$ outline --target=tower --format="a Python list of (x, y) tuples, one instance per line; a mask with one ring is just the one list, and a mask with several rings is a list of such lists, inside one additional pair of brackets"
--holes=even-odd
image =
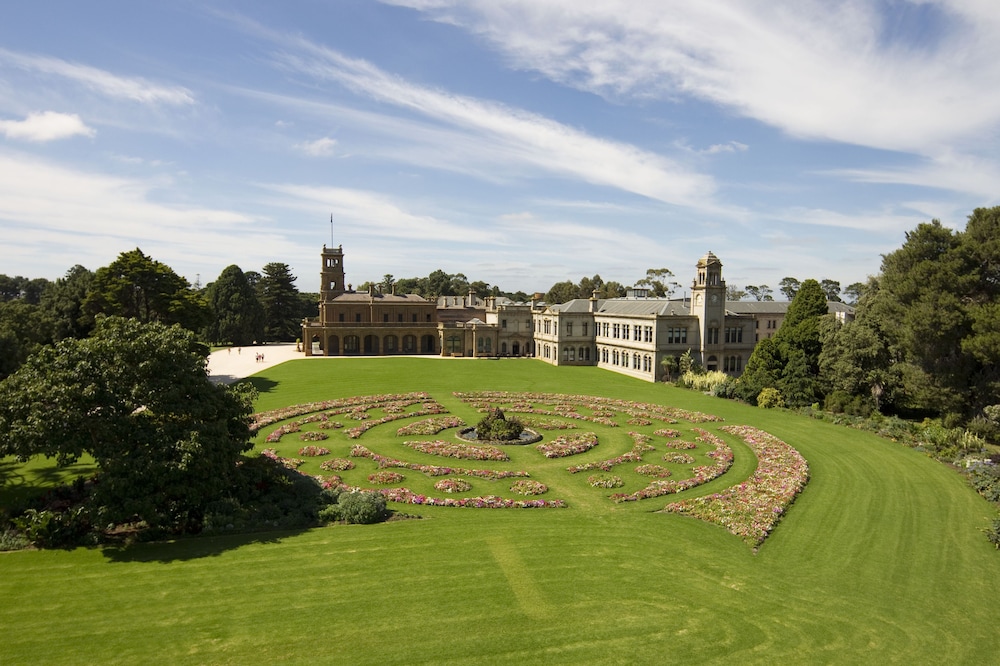
[(343, 264), (343, 254), (342, 245), (335, 248), (327, 248), (324, 243), (322, 254), (321, 289), (320, 291), (321, 303), (328, 303), (345, 292), (345, 276)]
[(700, 348), (702, 364), (708, 370), (718, 370), (718, 359), (722, 349), (720, 342), (720, 329), (724, 326), (725, 314), (726, 285), (722, 277), (722, 262), (711, 252), (709, 252), (697, 262), (697, 275), (692, 286), (692, 314), (698, 317), (700, 333)]

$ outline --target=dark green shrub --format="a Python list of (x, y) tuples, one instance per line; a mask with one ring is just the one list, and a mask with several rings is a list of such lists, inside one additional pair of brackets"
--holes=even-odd
[(85, 536), (91, 529), (89, 516), (83, 507), (79, 506), (62, 511), (28, 509), (21, 515), (12, 519), (13, 526), (33, 545), (45, 548), (56, 548), (72, 546), (80, 544)]
[(321, 523), (339, 522), (342, 518), (341, 507), (335, 503), (325, 507), (319, 511), (318, 517)]
[(370, 524), (382, 521), (387, 517), (386, 500), (382, 495), (376, 492), (350, 492), (341, 494), (338, 500), (340, 518), (350, 524)]
[(995, 519), (991, 527), (984, 530), (987, 536), (987, 539), (998, 549), (1000, 549), (1000, 519)]
[(519, 439), (524, 429), (524, 425), (516, 418), (507, 419), (502, 411), (498, 408), (491, 410), (475, 427), (477, 438), (481, 440), (514, 441)]

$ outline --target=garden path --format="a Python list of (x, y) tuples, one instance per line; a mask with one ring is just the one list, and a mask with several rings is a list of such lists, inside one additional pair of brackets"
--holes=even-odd
[[(305, 358), (304, 354), (296, 349), (296, 343), (277, 343), (258, 346), (253, 346), (238, 348), (226, 348), (211, 353), (209, 357), (208, 370), (210, 380), (217, 383), (232, 383), (265, 369), (292, 359)], [(262, 354), (263, 358), (258, 357)]]

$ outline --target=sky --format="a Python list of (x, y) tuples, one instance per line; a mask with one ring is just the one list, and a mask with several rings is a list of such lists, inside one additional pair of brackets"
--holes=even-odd
[(721, 259), (728, 286), (778, 285), (783, 277), (838, 280), (844, 287), (878, 273), (882, 255), (902, 246), (907, 231), (933, 219), (960, 230), (973, 208), (1000, 205), (1000, 4), (993, 0), (382, 0), (175, 0), (168, 2), (50, 0), (8, 3), (0, 27), (0, 274), (57, 279), (78, 263), (94, 271), (136, 247), (197, 285), (211, 282), (229, 265), (259, 272), (267, 262), (288, 263), (301, 291), (318, 291), (322, 245), (342, 245), (349, 283), (424, 276), (438, 269), (513, 291), (546, 291), (556, 282), (594, 276), (631, 285), (651, 268), (667, 268), (687, 288), (699, 258), (711, 250)]

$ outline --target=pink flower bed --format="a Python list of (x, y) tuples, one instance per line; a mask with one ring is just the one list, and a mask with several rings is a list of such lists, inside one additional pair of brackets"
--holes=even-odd
[(389, 501), (400, 503), (417, 505), (458, 507), (469, 508), (562, 508), (566, 506), (563, 500), (526, 499), (522, 500), (508, 499), (492, 495), (467, 498), (437, 498), (415, 493), (406, 488), (380, 489), (383, 496)]
[(557, 438), (550, 442), (537, 445), (536, 448), (547, 458), (551, 458), (564, 457), (579, 454), (585, 452), (598, 445), (597, 436), (591, 432), (570, 435), (564, 435)]
[(499, 461), (509, 461), (509, 456), (498, 447), (473, 445), (436, 440), (434, 441), (407, 441), (402, 445), (426, 454), (463, 459)]
[[(474, 404), (484, 409), (497, 405), (508, 405), (502, 409), (518, 412), (537, 413), (549, 415), (557, 415), (588, 420), (613, 427), (618, 424), (607, 413), (623, 413), (633, 418), (658, 420), (670, 423), (676, 423), (678, 419), (699, 423), (722, 420), (720, 417), (683, 409), (661, 405), (594, 396), (524, 392), (483, 391), (466, 393), (455, 392), (455, 396), (466, 402)], [(526, 411), (521, 408), (525, 404), (550, 406), (554, 409), (547, 410), (536, 407)], [(591, 411), (591, 416), (580, 413), (581, 408)]]
[(434, 435), (446, 429), (460, 427), (466, 425), (462, 418), (451, 416), (444, 417), (433, 417), (425, 419), (400, 427), (397, 431), (397, 436), (416, 435)]
[(546, 493), (548, 491), (548, 487), (544, 484), (537, 481), (521, 479), (514, 482), (510, 487), (510, 491), (522, 495), (538, 495)]
[(327, 471), (345, 471), (356, 468), (354, 462), (348, 459), (340, 458), (333, 458), (335, 459), (326, 460), (320, 463), (320, 469)]
[(759, 546), (767, 537), (798, 493), (805, 487), (809, 477), (808, 464), (794, 448), (770, 434), (749, 426), (729, 426), (722, 429), (740, 438), (752, 449), (758, 460), (758, 465), (754, 473), (745, 481), (714, 495), (668, 504), (665, 511), (689, 515), (721, 525), (754, 547)]
[[(328, 434), (324, 432), (314, 431), (308, 431), (300, 434), (298, 438), (302, 441), (320, 441), (325, 440), (329, 438)], [(326, 455), (324, 454), (314, 454), (317, 455)]]
[(671, 476), (671, 470), (663, 466), (652, 464), (644, 464), (636, 467), (634, 471), (638, 474), (646, 476), (650, 476), (658, 478), (665, 478)]
[(312, 457), (327, 455), (330, 453), (329, 449), (313, 445), (309, 445), (299, 449), (299, 455), (303, 456)]
[(472, 486), (469, 482), (463, 479), (443, 479), (438, 481), (434, 484), (434, 488), (439, 491), (449, 493), (456, 493), (471, 491)]
[(610, 489), (623, 486), (624, 483), (620, 476), (605, 474), (601, 474), (599, 475), (593, 475), (588, 477), (588, 482), (592, 487), (599, 488)]
[(386, 485), (398, 483), (402, 482), (405, 478), (403, 474), (387, 470), (381, 470), (367, 476), (368, 481), (372, 483)]
[(302, 415), (315, 412), (326, 411), (333, 413), (343, 413), (363, 409), (370, 409), (382, 407), (391, 404), (401, 404), (410, 405), (426, 401), (431, 397), (423, 391), (404, 394), (387, 394), (368, 396), (357, 396), (324, 401), (307, 403), (254, 414), (251, 423), (251, 431), (255, 433), (265, 426)]
[(641, 462), (644, 453), (655, 450), (654, 447), (647, 443), (650, 439), (648, 436), (640, 433), (630, 432), (634, 442), (633, 448), (628, 452), (617, 457), (601, 461), (594, 462), (568, 467), (567, 471), (573, 474), (583, 471), (587, 471), (599, 469), (603, 471), (609, 471), (617, 465), (629, 462)]
[(516, 477), (530, 477), (529, 473), (525, 471), (490, 470), (424, 465), (406, 462), (386, 457), (375, 453), (361, 445), (355, 445), (349, 454), (353, 457), (364, 457), (373, 460), (382, 468), (391, 467), (403, 468), (421, 472), (433, 476), (442, 476), (452, 474), (458, 474), (491, 480)]

